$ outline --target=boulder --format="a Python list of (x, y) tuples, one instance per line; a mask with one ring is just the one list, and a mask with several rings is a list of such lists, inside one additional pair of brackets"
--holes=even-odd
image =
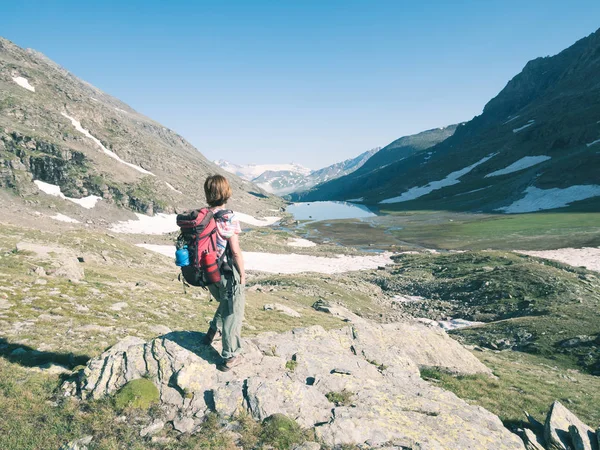
[(156, 421), (155, 421), (151, 424), (141, 429), (140, 434), (141, 437), (149, 436), (153, 436), (155, 434), (159, 432), (164, 428), (165, 424), (163, 421), (158, 420)]
[(187, 417), (180, 417), (173, 420), (173, 428), (177, 431), (184, 433), (188, 433), (192, 432), (196, 425), (194, 419)]
[(280, 304), (276, 303), (274, 304), (265, 304), (264, 306), (264, 310), (267, 311), (271, 310), (278, 311), (282, 313), (291, 317), (295, 317), (297, 318), (301, 317), (301, 314), (291, 308)]
[[(544, 433), (544, 439), (549, 450), (570, 450), (573, 446), (572, 436), (576, 434), (580, 436), (580, 448), (587, 450), (597, 450), (594, 433), (592, 429), (581, 421), (570, 411), (557, 400), (552, 405), (546, 419)], [(570, 426), (574, 429), (570, 433)]]
[(59, 450), (86, 450), (88, 449), (88, 445), (92, 442), (93, 438), (94, 437), (90, 435), (68, 443), (61, 446)]
[(529, 450), (545, 450), (546, 448), (544, 444), (543, 436), (540, 435), (531, 430), (526, 428), (523, 433), (523, 439), (525, 443), (525, 447)]
[(53, 269), (48, 269), (48, 274), (53, 276), (65, 278), (73, 282), (78, 282), (84, 278), (84, 269), (79, 261), (72, 251), (64, 247), (44, 245), (25, 241), (21, 241), (15, 245), (18, 252), (29, 252), (34, 253), (36, 258), (52, 261)]
[[(203, 333), (176, 331), (145, 342), (137, 338), (128, 338), (90, 361), (74, 387), (65, 390), (87, 399), (113, 395), (129, 382), (144, 377), (157, 386), (165, 421), (171, 421), (180, 432), (192, 430), (209, 411), (228, 417), (244, 410), (258, 421), (281, 413), (305, 428), (314, 428), (317, 437), (330, 447), (348, 444), (378, 447), (391, 443), (425, 449), (450, 448), (475, 448), (483, 450), (524, 449), (523, 441), (504, 427), (498, 417), (480, 407), (468, 404), (454, 395), (421, 379), (419, 367), (434, 367), (451, 372), (469, 374), (490, 372), (473, 355), (439, 329), (433, 329), (414, 322), (384, 325), (362, 322), (336, 330), (327, 331), (318, 326), (278, 334), (266, 333), (244, 341), (243, 363), (225, 374), (215, 369), (221, 358), (216, 349), (202, 344)], [(352, 396), (352, 406), (327, 400), (344, 391)]]

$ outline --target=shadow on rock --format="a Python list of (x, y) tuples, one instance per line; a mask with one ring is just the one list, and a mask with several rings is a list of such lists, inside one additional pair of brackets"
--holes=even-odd
[(198, 356), (206, 361), (210, 364), (217, 365), (221, 363), (222, 359), (218, 351), (210, 345), (206, 345), (202, 343), (205, 333), (193, 331), (174, 331), (161, 336), (161, 338), (169, 340), (175, 343)]

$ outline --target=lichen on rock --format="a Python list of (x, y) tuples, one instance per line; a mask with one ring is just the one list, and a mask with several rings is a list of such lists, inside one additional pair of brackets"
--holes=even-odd
[[(187, 432), (193, 430), (211, 412), (227, 418), (246, 413), (259, 422), (281, 413), (304, 429), (313, 429), (319, 439), (328, 445), (361, 444), (378, 447), (390, 442), (418, 444), (425, 448), (522, 449), (523, 444), (520, 439), (505, 428), (497, 417), (480, 407), (470, 405), (453, 395), (420, 379), (419, 367), (433, 367), (460, 374), (491, 373), (474, 356), (442, 331), (415, 322), (381, 325), (363, 321), (337, 330), (327, 331), (318, 326), (278, 334), (266, 333), (244, 341), (244, 363), (225, 374), (215, 369), (221, 358), (216, 349), (202, 344), (203, 333), (175, 331), (146, 342), (138, 338), (127, 338), (91, 361), (70, 390), (85, 399), (114, 395), (134, 380), (143, 379), (156, 385), (164, 422), (171, 421)], [(326, 396), (332, 392), (352, 392), (351, 404), (334, 404)], [(293, 372), (285, 367), (291, 359), (296, 362)]]

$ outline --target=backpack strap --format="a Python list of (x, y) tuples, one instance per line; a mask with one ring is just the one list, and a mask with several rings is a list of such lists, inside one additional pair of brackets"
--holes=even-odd
[[(230, 247), (228, 242), (227, 242), (225, 250), (218, 260), (218, 265), (221, 272), (232, 272), (233, 270), (231, 266), (232, 262), (232, 255)], [(214, 216), (215, 221), (223, 219), (224, 216), (228, 214), (233, 214), (232, 210), (223, 209), (216, 212)]]

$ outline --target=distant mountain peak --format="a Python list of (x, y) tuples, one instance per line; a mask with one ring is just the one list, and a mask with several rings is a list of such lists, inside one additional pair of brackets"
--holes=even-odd
[(296, 192), (305, 191), (318, 184), (344, 176), (359, 168), (374, 154), (381, 149), (377, 147), (361, 154), (357, 157), (348, 159), (317, 170), (311, 170), (295, 163), (287, 164), (267, 164), (261, 165), (257, 164), (237, 165), (223, 159), (216, 160), (214, 163), (225, 170), (253, 182), (266, 191), (279, 195), (286, 195)]

